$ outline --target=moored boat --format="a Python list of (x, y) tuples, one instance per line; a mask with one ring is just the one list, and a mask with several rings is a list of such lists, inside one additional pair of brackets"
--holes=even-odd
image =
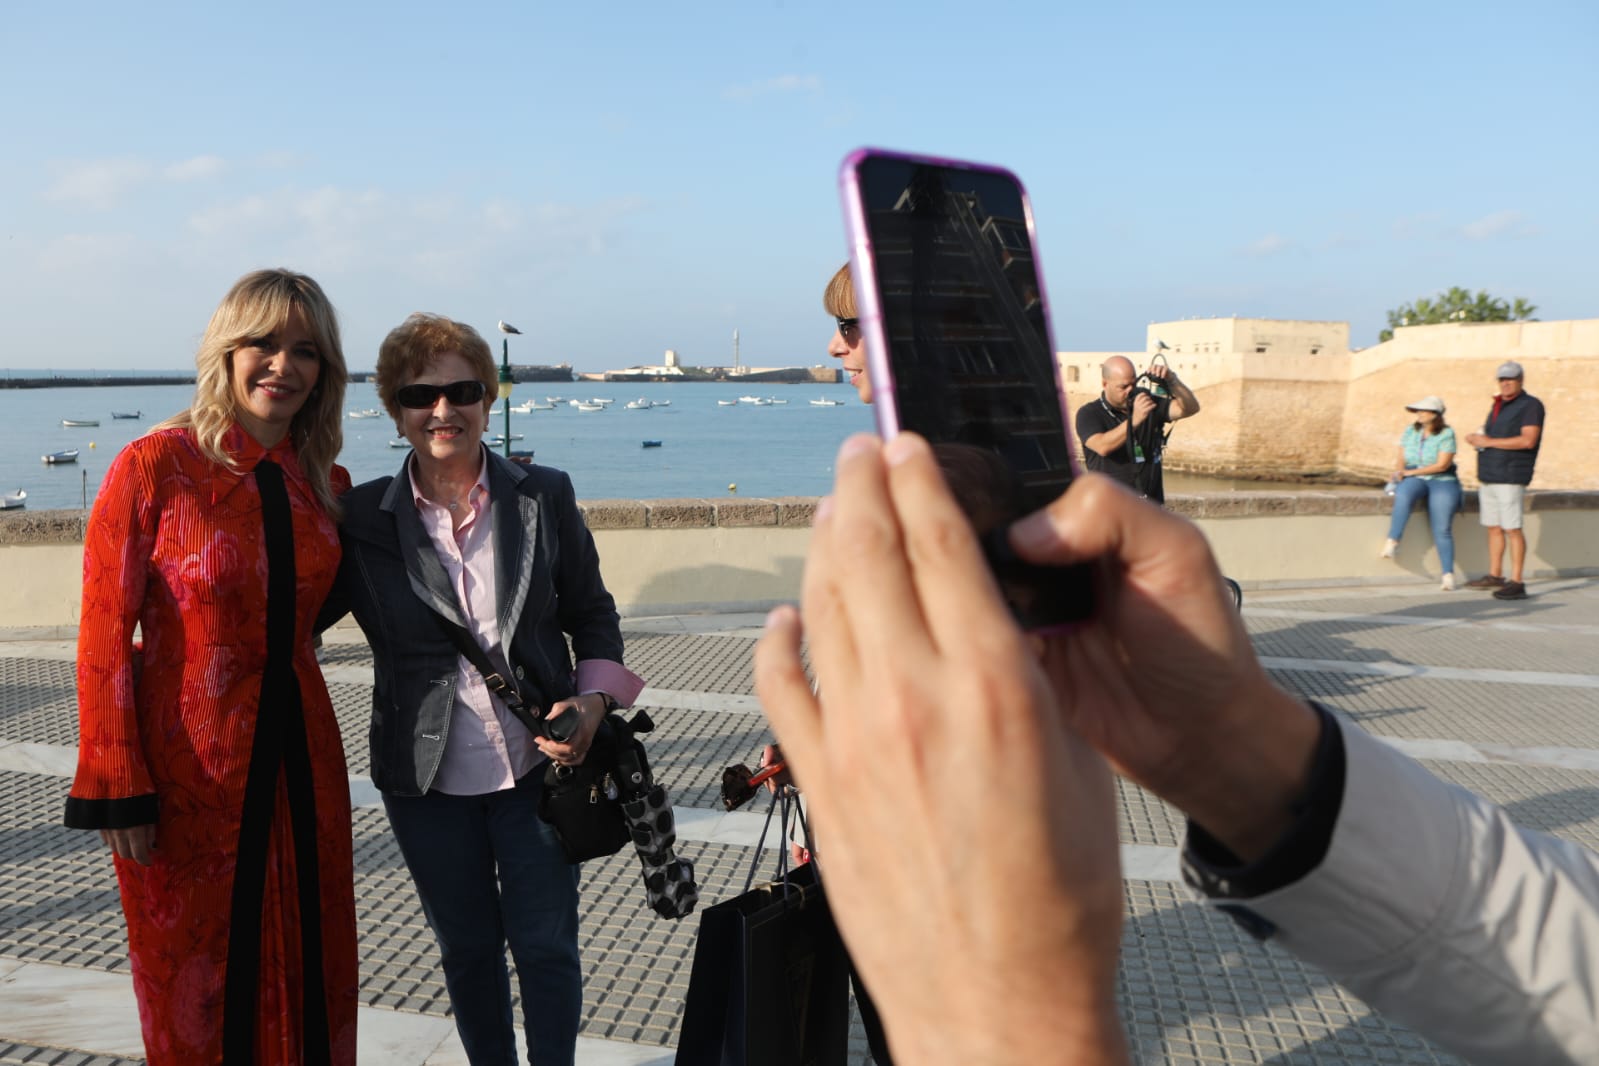
[(75, 419), (62, 419), (61, 423), (62, 427), (75, 428), (98, 427), (101, 423), (97, 420)]
[(605, 409), (604, 405), (598, 404), (573, 401), (573, 405), (577, 410), (589, 412), (596, 411), (600, 411)]
[(715, 402), (720, 406), (737, 406), (739, 401), (733, 400), (720, 400), (720, 399)]
[(47, 464), (57, 464), (76, 463), (79, 459), (79, 449), (70, 449), (52, 453), (48, 453), (42, 456), (43, 462)]
[(348, 417), (352, 419), (374, 419), (382, 417), (383, 413), (376, 409), (367, 408), (369, 409), (353, 410), (348, 413)]
[(142, 411), (124, 412), (113, 411), (110, 416), (115, 420), (137, 420), (142, 418)]
[(7, 510), (25, 508), (26, 504), (27, 494), (25, 490), (19, 488), (16, 492), (0, 495), (0, 510)]
[(399, 439), (391, 439), (388, 443), (388, 447), (395, 449), (409, 448), (411, 446), (409, 441), (400, 437)]
[(644, 448), (658, 448), (662, 446), (662, 440), (643, 440), (641, 446)]
[(641, 409), (649, 409), (654, 406), (653, 402), (645, 398), (641, 398), (625, 403), (625, 408), (630, 410)]
[(843, 401), (827, 398), (817, 398), (809, 401), (810, 405), (815, 406), (837, 406), (842, 405)]

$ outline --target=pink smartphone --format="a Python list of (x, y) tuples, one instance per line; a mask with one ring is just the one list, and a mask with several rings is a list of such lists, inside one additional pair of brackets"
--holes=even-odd
[(1010, 550), (1004, 532), (1015, 519), (1046, 505), (1067, 489), (1077, 472), (1068, 439), (1068, 422), (1027, 194), (1015, 175), (999, 167), (866, 148), (846, 156), (839, 175), (858, 310), (878, 429), (885, 440), (906, 429), (928, 439), (957, 499), (962, 502), (1018, 621), (1031, 630), (1049, 629), (1083, 619), (1093, 608), (1091, 573), (1087, 567), (1042, 568), (1021, 562)]

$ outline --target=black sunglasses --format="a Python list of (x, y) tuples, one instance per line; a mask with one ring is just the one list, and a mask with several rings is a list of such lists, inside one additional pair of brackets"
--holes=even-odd
[(433, 408), (442, 394), (452, 406), (465, 407), (482, 402), (488, 388), (482, 380), (471, 379), (457, 381), (442, 385), (416, 383), (401, 387), (395, 394), (398, 402), (402, 407), (421, 410)]
[(836, 317), (837, 328), (841, 335), (849, 331), (855, 330), (859, 330), (859, 319), (855, 317)]

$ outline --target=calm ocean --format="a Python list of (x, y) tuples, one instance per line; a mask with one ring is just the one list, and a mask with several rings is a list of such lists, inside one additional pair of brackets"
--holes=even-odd
[[(525, 435), (512, 448), (534, 450), (535, 461), (570, 473), (580, 499), (726, 496), (732, 483), (741, 497), (824, 495), (831, 487), (836, 447), (852, 432), (873, 430), (872, 414), (847, 384), (780, 385), (741, 383), (627, 384), (581, 382), (518, 384), (511, 401), (608, 397), (616, 401), (604, 410), (584, 413), (563, 403), (554, 410), (511, 415), (512, 433)], [(189, 404), (191, 386), (130, 386), (0, 390), (0, 492), (26, 489), (28, 509), (78, 508), (92, 501), (116, 451), (157, 422)], [(394, 424), (387, 418), (345, 419), (345, 443), (340, 459), (356, 483), (398, 471), (405, 451), (391, 448)], [(1167, 474), (1167, 492), (1267, 490), (1281, 486)], [(380, 408), (373, 385), (363, 382), (348, 387), (345, 411)], [(787, 402), (767, 406), (717, 404), (744, 395), (770, 396)], [(77, 464), (45, 465), (42, 454), (78, 448)], [(628, 411), (623, 404), (638, 397), (670, 402), (670, 406)], [(99, 427), (63, 428), (61, 420), (99, 420)], [(112, 420), (111, 412), (142, 411), (141, 420)], [(810, 400), (823, 397), (843, 401), (840, 406), (812, 406)], [(502, 432), (503, 415), (491, 419), (490, 433)], [(645, 439), (662, 441), (659, 448), (642, 448)]]

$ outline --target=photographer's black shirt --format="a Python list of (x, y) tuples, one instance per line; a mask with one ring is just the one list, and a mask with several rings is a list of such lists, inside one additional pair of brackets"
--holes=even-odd
[(1109, 455), (1100, 455), (1087, 446), (1087, 440), (1095, 435), (1112, 430), (1128, 419), (1134, 397), (1138, 394), (1154, 395), (1138, 387), (1129, 398), (1128, 412), (1118, 410), (1105, 401), (1103, 395), (1080, 407), (1075, 417), (1075, 428), (1088, 470), (1107, 474), (1157, 503), (1163, 503), (1164, 495), (1161, 465), (1161, 451), (1163, 444), (1163, 428), (1169, 423), (1171, 398), (1155, 397), (1156, 407), (1137, 429), (1129, 432), (1127, 441)]

